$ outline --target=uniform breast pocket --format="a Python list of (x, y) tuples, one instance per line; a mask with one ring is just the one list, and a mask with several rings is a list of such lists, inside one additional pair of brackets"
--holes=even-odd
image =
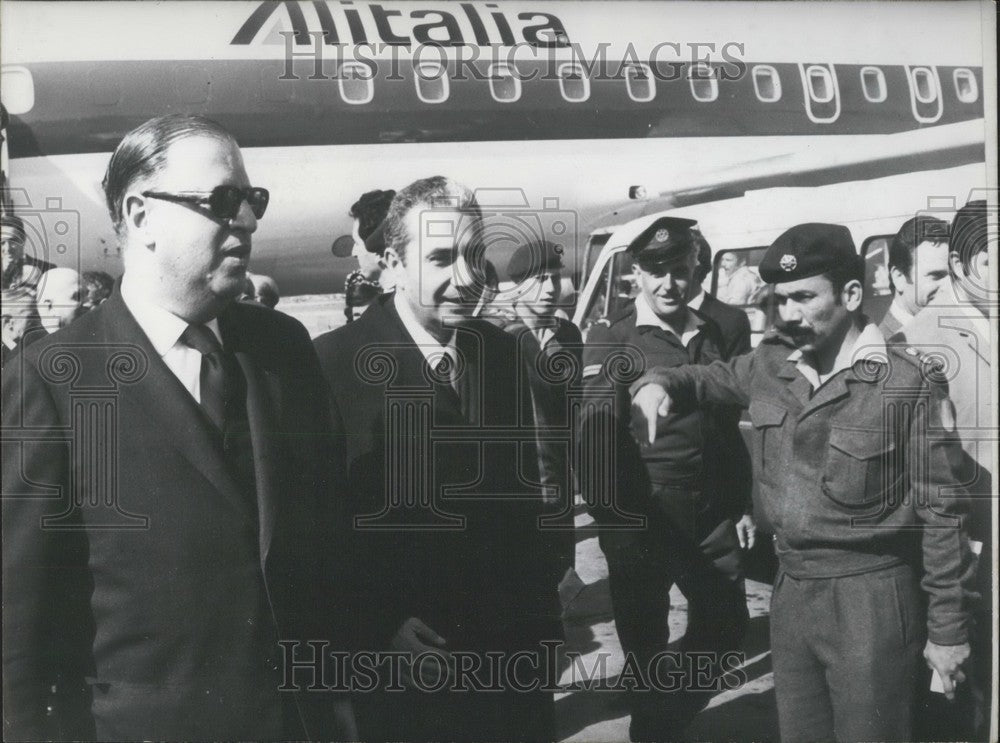
[(892, 507), (898, 504), (903, 468), (897, 460), (898, 454), (895, 443), (890, 433), (882, 429), (875, 430), (832, 427), (831, 431), (828, 458), (822, 481), (822, 490), (827, 496), (840, 505), (850, 507), (868, 507), (886, 499), (886, 505)]
[(787, 409), (779, 405), (765, 401), (753, 401), (748, 409), (754, 430), (753, 443), (753, 452), (754, 466), (758, 479), (773, 481), (775, 468), (780, 464), (784, 428), (783, 424), (787, 415)]

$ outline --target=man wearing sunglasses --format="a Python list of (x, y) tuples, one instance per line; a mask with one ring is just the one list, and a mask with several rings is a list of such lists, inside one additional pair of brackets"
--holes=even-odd
[[(106, 303), (46, 339), (3, 375), (3, 643), (5, 736), (18, 739), (172, 740), (354, 738), (348, 711), (327, 695), (283, 694), (283, 641), (332, 640), (328, 562), (315, 527), (330, 497), (323, 380), (307, 332), (288, 316), (235, 301), (245, 282), (253, 235), (267, 207), (267, 190), (251, 186), (237, 142), (215, 122), (197, 116), (169, 115), (148, 121), (126, 135), (112, 156), (103, 182), (108, 207), (123, 250), (125, 274)], [(326, 727), (308, 708), (345, 712), (344, 727)], [(104, 406), (101, 419), (88, 419), (79, 395)]]

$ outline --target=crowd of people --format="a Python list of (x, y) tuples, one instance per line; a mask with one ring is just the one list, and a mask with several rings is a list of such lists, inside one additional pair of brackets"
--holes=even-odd
[[(862, 314), (865, 269), (846, 226), (793, 225), (769, 247), (756, 276), (738, 262), (726, 266), (725, 291), (745, 296), (771, 286), (777, 326), (753, 349), (747, 315), (704, 290), (712, 249), (691, 220), (659, 217), (627, 247), (639, 293), (623, 309), (581, 333), (564, 315), (564, 255), (542, 236), (517, 248), (502, 272), (515, 288), (499, 294), (499, 270), (485, 257), (482, 213), (470, 188), (444, 176), (425, 177), (398, 190), (365, 192), (351, 208), (359, 267), (345, 282), (347, 324), (315, 339), (275, 306), (277, 286), (248, 272), (253, 233), (266, 214), (269, 192), (252, 184), (236, 142), (223, 127), (203, 117), (173, 114), (152, 119), (127, 134), (112, 155), (102, 184), (124, 259), (124, 274), (93, 295), (69, 269), (34, 267), (17, 248), (17, 219), (4, 216), (3, 527), (4, 737), (16, 739), (555, 741), (556, 650), (564, 639), (558, 587), (574, 565), (576, 495), (594, 518), (607, 562), (615, 624), (627, 659), (632, 741), (678, 741), (717, 681), (735, 670), (748, 622), (744, 577), (747, 551), (772, 538), (778, 561), (771, 612), (771, 643), (780, 734), (783, 741), (982, 739), (989, 716), (991, 442), (986, 207), (970, 202), (950, 224), (918, 218), (903, 225), (890, 253), (894, 317), (878, 328)], [(675, 584), (688, 599), (687, 629), (678, 647), (669, 632), (670, 590)], [(31, 298), (31, 315), (7, 315), (7, 291)], [(452, 229), (426, 232), (420, 215), (429, 212)], [(35, 320), (50, 332), (29, 344), (23, 328)], [(745, 408), (752, 427), (748, 449), (738, 427)], [(933, 673), (946, 700), (929, 696)], [(941, 363), (942, 346), (961, 360)]]

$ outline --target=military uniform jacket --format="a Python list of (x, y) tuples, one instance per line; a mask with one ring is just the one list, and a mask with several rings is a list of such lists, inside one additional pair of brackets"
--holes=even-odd
[(929, 639), (946, 646), (966, 642), (968, 610), (972, 599), (972, 561), (965, 537), (960, 492), (954, 473), (961, 452), (941, 423), (948, 403), (939, 385), (928, 382), (918, 358), (890, 347), (883, 363), (868, 359), (836, 374), (815, 391), (789, 358), (792, 348), (776, 337), (765, 338), (754, 352), (726, 362), (651, 371), (632, 386), (633, 393), (647, 383), (661, 384), (674, 399), (737, 404), (748, 408), (753, 426), (752, 456), (762, 511), (774, 528), (781, 568), (796, 578), (823, 578), (865, 573), (908, 562), (923, 575), (922, 585), (929, 598), (928, 621)]
[(991, 372), (989, 340), (976, 331), (975, 321), (958, 303), (949, 287), (942, 290), (910, 323), (906, 324), (892, 340), (914, 349), (941, 366), (941, 371), (947, 382), (947, 389), (955, 408), (956, 433), (966, 454), (961, 481), (969, 490), (972, 513), (971, 537), (986, 543), (991, 539), (992, 465), (992, 452), (996, 434), (991, 421), (993, 376)]
[[(608, 319), (607, 323), (591, 326), (584, 351), (584, 378), (586, 401), (581, 417), (580, 457), (581, 485), (588, 503), (608, 502), (607, 495), (595, 491), (613, 488), (615, 503), (629, 513), (644, 514), (651, 506), (646, 497), (654, 483), (701, 491), (714, 501), (705, 523), (742, 515), (748, 508), (746, 488), (732, 488), (732, 479), (749, 480), (749, 469), (736, 472), (724, 464), (729, 452), (743, 445), (731, 410), (723, 407), (704, 409), (688, 406), (660, 423), (656, 443), (647, 447), (638, 445), (645, 437), (645, 422), (632, 420), (628, 385), (650, 368), (709, 363), (724, 358), (724, 340), (716, 323), (700, 313), (693, 313), (704, 323), (686, 347), (674, 333), (654, 326), (637, 325), (635, 303)], [(619, 517), (606, 509), (591, 507), (591, 513), (599, 523), (613, 525)], [(614, 480), (603, 470), (614, 462)]]

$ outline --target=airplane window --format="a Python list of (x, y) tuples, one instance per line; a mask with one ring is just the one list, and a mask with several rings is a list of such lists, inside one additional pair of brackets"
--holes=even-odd
[(718, 81), (713, 70), (707, 64), (697, 64), (692, 67), (689, 76), (689, 80), (693, 97), (700, 102), (710, 102), (715, 101), (718, 97)]
[(958, 100), (963, 103), (973, 103), (977, 101), (978, 97), (978, 85), (975, 77), (971, 70), (959, 68), (955, 70), (953, 74), (954, 83)]
[(32, 73), (26, 68), (18, 66), (4, 66), (0, 78), (0, 85), (3, 91), (3, 103), (9, 115), (21, 115), (29, 112), (34, 107), (35, 95)]
[(763, 102), (773, 102), (778, 101), (781, 97), (781, 84), (779, 75), (777, 71), (774, 67), (767, 65), (756, 65), (753, 70), (753, 79), (755, 91), (758, 99)]
[(885, 101), (887, 97), (887, 92), (885, 78), (883, 71), (876, 67), (864, 67), (861, 71), (861, 78), (864, 95), (869, 102), (878, 103)]
[(934, 102), (937, 97), (937, 92), (932, 73), (928, 68), (922, 67), (913, 69), (912, 76), (915, 97), (918, 102), (926, 104)]
[(506, 64), (494, 64), (490, 66), (488, 74), (491, 93), (494, 99), (499, 102), (514, 102), (520, 99), (521, 93), (521, 81), (514, 73), (510, 66)]
[(374, 83), (372, 71), (368, 66), (364, 64), (347, 62), (341, 66), (338, 82), (341, 98), (347, 103), (357, 105), (369, 103), (374, 97)]
[(561, 91), (565, 100), (569, 102), (582, 102), (589, 99), (590, 91), (590, 81), (585, 75), (581, 66), (576, 64), (569, 63), (559, 66), (558, 71)]
[(812, 100), (818, 103), (827, 103), (833, 100), (835, 95), (833, 81), (830, 72), (827, 68), (819, 66), (812, 66), (807, 70), (807, 75), (810, 95)]
[(631, 99), (637, 102), (647, 102), (652, 100), (655, 96), (655, 84), (649, 67), (643, 64), (630, 64), (625, 69), (625, 74), (628, 93)]
[(449, 82), (444, 65), (438, 62), (424, 62), (417, 65), (415, 78), (417, 94), (421, 101), (425, 103), (440, 103), (447, 100), (449, 92)]

